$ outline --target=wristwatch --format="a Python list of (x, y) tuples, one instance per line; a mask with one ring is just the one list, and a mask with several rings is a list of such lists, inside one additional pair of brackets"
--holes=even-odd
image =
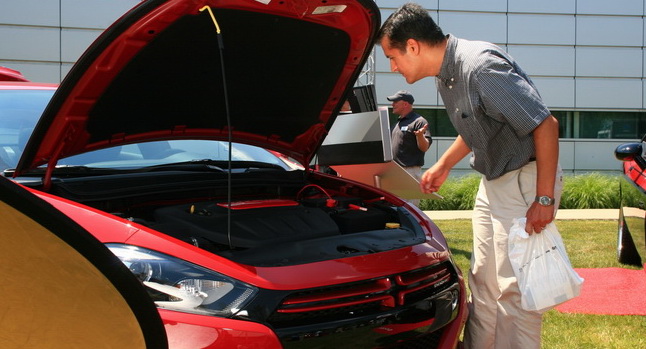
[(555, 203), (555, 199), (548, 196), (536, 196), (534, 200), (542, 206), (550, 206), (554, 204)]

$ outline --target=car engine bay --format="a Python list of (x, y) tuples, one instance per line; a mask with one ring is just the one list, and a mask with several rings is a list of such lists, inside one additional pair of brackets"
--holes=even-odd
[(223, 173), (172, 171), (142, 174), (136, 173), (77, 178), (54, 178), (50, 192), (54, 194), (107, 212), (162, 233), (239, 263), (257, 266), (281, 266), (305, 263), (386, 251), (422, 243), (427, 239), (418, 223), (408, 210), (389, 202), (368, 187), (353, 185), (332, 176), (317, 174), (306, 175), (306, 171), (284, 171), (259, 170), (234, 174), (228, 194), (228, 182)]

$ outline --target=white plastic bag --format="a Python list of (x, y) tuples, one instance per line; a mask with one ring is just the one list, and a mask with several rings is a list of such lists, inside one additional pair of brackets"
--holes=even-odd
[(521, 292), (521, 305), (523, 309), (542, 312), (579, 295), (583, 280), (572, 267), (568, 257), (561, 237), (554, 223), (548, 224), (542, 232), (528, 235), (525, 229), (526, 217), (515, 219), (509, 234), (508, 254)]

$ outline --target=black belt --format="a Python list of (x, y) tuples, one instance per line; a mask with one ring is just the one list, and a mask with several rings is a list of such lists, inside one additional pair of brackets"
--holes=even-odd
[(534, 157), (530, 157), (528, 161), (530, 162), (535, 161), (536, 161), (536, 158)]

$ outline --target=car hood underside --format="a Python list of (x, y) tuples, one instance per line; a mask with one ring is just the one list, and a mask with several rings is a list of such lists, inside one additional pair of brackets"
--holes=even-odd
[(307, 164), (319, 146), (368, 56), (379, 22), (379, 14), (372, 1), (334, 1), (325, 6), (316, 1), (299, 1), (293, 2), (244, 0), (226, 1), (149, 0), (137, 6), (104, 32), (83, 55), (60, 86), (32, 135), (16, 173), (44, 164), (55, 165), (58, 159), (84, 152), (122, 144), (152, 140), (185, 139), (219, 139), (251, 144), (275, 150)]

